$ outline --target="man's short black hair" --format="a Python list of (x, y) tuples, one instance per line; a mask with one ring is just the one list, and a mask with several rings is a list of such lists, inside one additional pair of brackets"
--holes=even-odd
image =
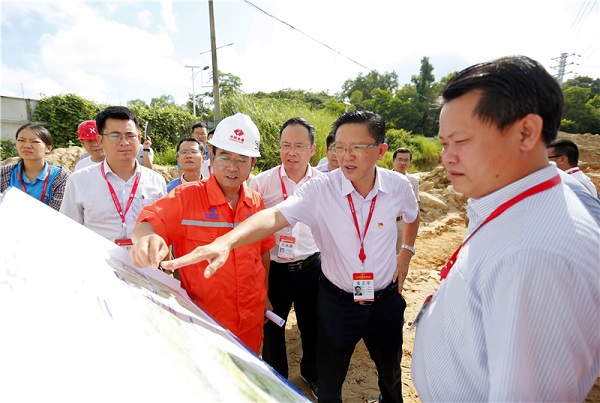
[(105, 109), (101, 111), (97, 114), (95, 119), (99, 135), (103, 135), (103, 131), (105, 127), (106, 120), (109, 119), (133, 121), (135, 125), (138, 130), (138, 135), (142, 130), (141, 125), (134, 112), (128, 108), (123, 106), (110, 106)]
[(309, 132), (309, 136), (310, 144), (314, 144), (316, 135), (315, 129), (313, 125), (307, 120), (303, 118), (299, 117), (295, 117), (287, 120), (282, 126), (280, 130), (280, 140), (283, 131), (287, 126), (295, 124), (300, 125), (306, 128)]
[(402, 147), (396, 149), (393, 154), (393, 160), (396, 158), (397, 154), (402, 153), (408, 153), (410, 157), (410, 161), (412, 162), (412, 153), (408, 148), (404, 148)]
[(478, 90), (483, 93), (474, 113), (484, 122), (492, 123), (502, 130), (529, 114), (539, 115), (543, 121), (542, 134), (546, 145), (556, 138), (561, 121), (563, 102), (563, 95), (559, 84), (546, 70), (541, 64), (534, 60), (525, 56), (509, 56), (469, 67), (453, 76), (448, 82), (442, 92), (443, 102), (448, 102), (470, 92)]
[(578, 147), (575, 142), (568, 139), (556, 139), (549, 144), (547, 148), (554, 147), (554, 155), (563, 155), (567, 157), (568, 162), (571, 167), (574, 167), (578, 165), (579, 155), (579, 151)]
[(196, 139), (192, 137), (186, 137), (179, 141), (178, 145), (177, 146), (177, 152), (179, 152), (181, 144), (185, 142), (194, 142), (198, 144), (201, 154), (204, 155), (205, 153), (205, 148), (201, 142)]
[(370, 111), (362, 110), (354, 110), (341, 115), (332, 125), (332, 131), (336, 134), (339, 127), (345, 124), (363, 124), (367, 126), (369, 133), (376, 143), (385, 143), (385, 136), (386, 132), (385, 125), (385, 121), (382, 116), (379, 115)]

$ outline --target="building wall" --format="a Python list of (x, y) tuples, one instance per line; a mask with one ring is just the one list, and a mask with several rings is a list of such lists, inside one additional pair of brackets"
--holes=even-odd
[(0, 139), (10, 139), (14, 144), (17, 129), (21, 126), (30, 122), (32, 118), (33, 112), (39, 101), (37, 100), (28, 99), (4, 96), (0, 96)]

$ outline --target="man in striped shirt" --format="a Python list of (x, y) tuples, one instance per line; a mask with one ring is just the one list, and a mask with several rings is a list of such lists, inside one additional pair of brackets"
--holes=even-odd
[(412, 378), (422, 401), (583, 401), (600, 372), (600, 228), (572, 191), (561, 183), (556, 166), (548, 161), (546, 146), (556, 137), (562, 110), (562, 92), (557, 82), (538, 62), (522, 56), (501, 58), (467, 68), (450, 79), (442, 94), (444, 103), (440, 116), (439, 138), (443, 146), (442, 159), (455, 189), (471, 198), (467, 211), (470, 221), (465, 240), (441, 272), (442, 283), (419, 315), (412, 360)]

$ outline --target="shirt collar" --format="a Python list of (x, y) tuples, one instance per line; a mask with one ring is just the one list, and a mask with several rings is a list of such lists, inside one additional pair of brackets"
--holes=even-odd
[(43, 182), (46, 178), (48, 174), (48, 162), (45, 161), (42, 169), (40, 173), (33, 181), (30, 181), (24, 173), (24, 169), (23, 162), (22, 160), (17, 164), (19, 164), (18, 168), (20, 172), (23, 172), (22, 178), (23, 178), (24, 183), (30, 184), (34, 183), (39, 180)]
[[(315, 176), (316, 176), (315, 170), (312, 166), (308, 165), (308, 169), (306, 170), (305, 174), (301, 180), (297, 183), (301, 183)], [(285, 177), (289, 179), (289, 177), (287, 173), (283, 164), (280, 164), (281, 170), (281, 177)]]
[(571, 168), (570, 168), (564, 171), (568, 174), (572, 172), (575, 172), (580, 169), (576, 166)]
[[(382, 176), (380, 172), (381, 168), (377, 166), (375, 168), (375, 182), (373, 187), (367, 195), (365, 200), (369, 200), (373, 198), (378, 192), (382, 192), (387, 193), (387, 188), (382, 181)], [(337, 169), (331, 172), (341, 177), (341, 181), (342, 185), (341, 190), (341, 195), (346, 198), (348, 194), (354, 192), (358, 195), (351, 181), (346, 178), (343, 173), (342, 169)]]
[(549, 164), (548, 166), (522, 178), (490, 194), (478, 199), (469, 199), (467, 210), (469, 218), (475, 226), (488, 217), (497, 207), (526, 190), (536, 185), (552, 178), (558, 175), (558, 169), (554, 164)]
[[(212, 206), (215, 206), (228, 203), (216, 179), (215, 175), (211, 175), (206, 181), (207, 190), (209, 202)], [(252, 204), (252, 191), (247, 188), (244, 181), (241, 186), (242, 190), (241, 191), (240, 198), (238, 202), (242, 202), (249, 206)]]
[[(112, 170), (106, 160), (105, 158), (104, 160), (100, 163), (104, 165), (104, 169), (106, 174), (108, 175), (109, 172), (113, 175), (117, 176)], [(141, 173), (141, 165), (135, 159), (135, 168), (134, 175), (131, 176), (134, 177), (139, 173)]]

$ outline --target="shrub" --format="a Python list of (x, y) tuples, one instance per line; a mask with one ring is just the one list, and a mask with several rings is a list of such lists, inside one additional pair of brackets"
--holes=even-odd
[(2, 139), (0, 142), (0, 160), (5, 160), (5, 159), (13, 157), (18, 156), (18, 153), (15, 146), (10, 139)]

